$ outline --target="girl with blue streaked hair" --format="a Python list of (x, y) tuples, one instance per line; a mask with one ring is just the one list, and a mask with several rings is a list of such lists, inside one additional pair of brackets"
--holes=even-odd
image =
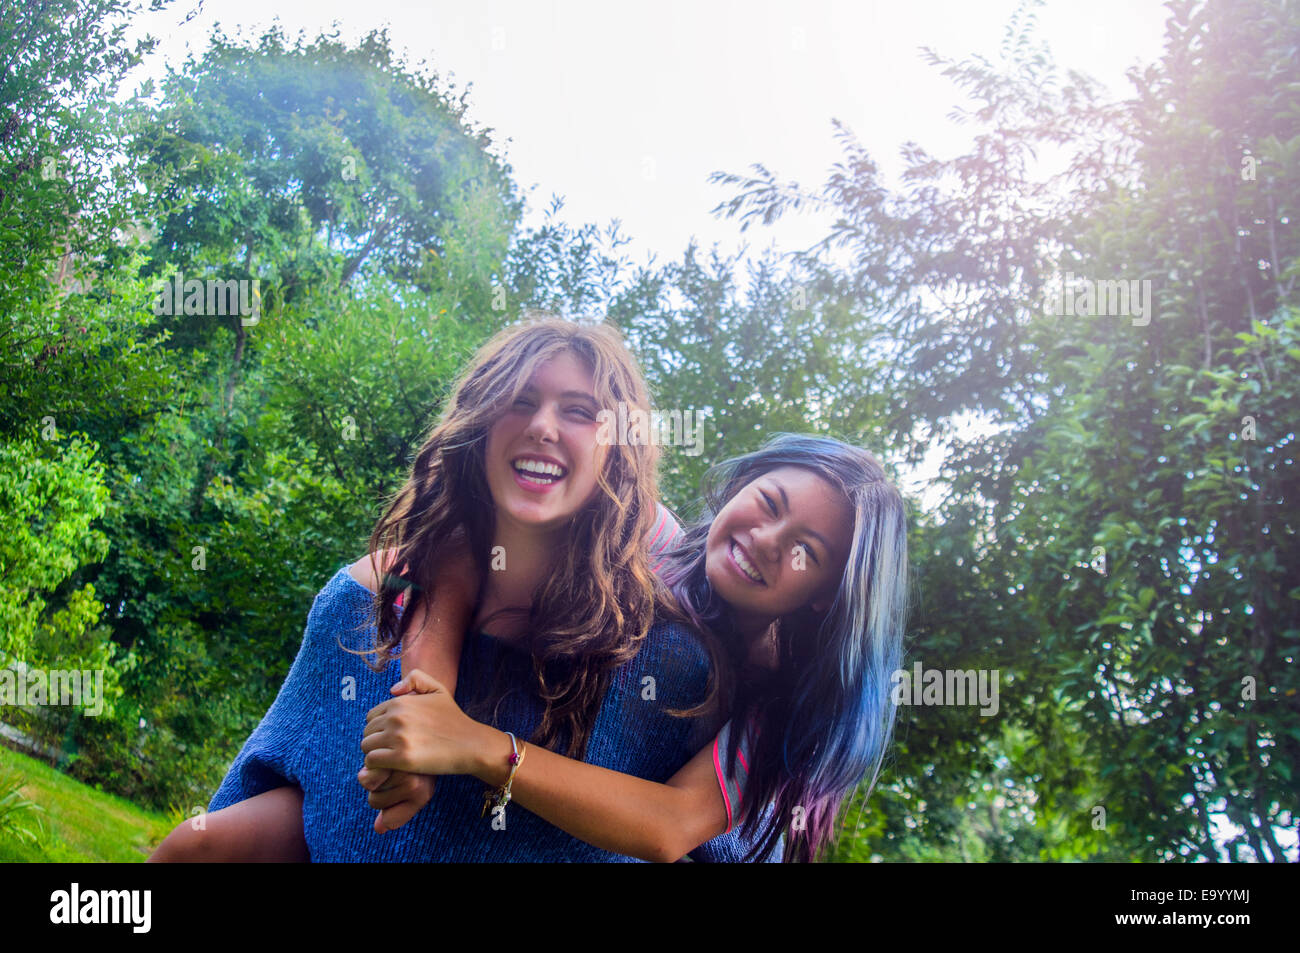
[[(757, 451), (720, 463), (705, 476), (703, 516), (680, 537), (661, 576), (687, 621), (705, 636), (714, 655), (719, 707), (731, 717), (720, 734), (664, 785), (572, 760), (535, 745), (515, 769), (510, 788), (512, 800), (574, 836), (604, 849), (652, 860), (675, 860), (736, 825), (753, 846), (747, 859), (764, 859), (783, 847), (785, 861), (812, 860), (833, 838), (832, 826), (845, 796), (865, 780), (868, 794), (879, 775), (896, 720), (889, 676), (901, 667), (907, 580), (906, 520), (903, 501), (874, 455), (824, 436), (777, 434)], [(371, 805), (383, 810), (402, 796), (377, 789), (388, 768), (423, 774), (473, 774), (493, 787), (506, 783), (511, 742), (504, 733), (466, 717), (440, 683), (417, 669), (392, 688), (397, 697), (372, 710), (362, 747), (367, 754), (361, 782), (372, 790)], [(653, 699), (653, 685), (641, 687), (644, 698)]]

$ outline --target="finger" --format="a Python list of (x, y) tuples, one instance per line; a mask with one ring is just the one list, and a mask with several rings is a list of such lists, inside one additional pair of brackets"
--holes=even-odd
[(391, 781), (373, 793), (384, 796), (391, 804), (399, 801), (418, 797), (422, 787), (421, 776), (399, 771), (395, 771)]
[(367, 721), (363, 730), (363, 737), (372, 734), (382, 731), (387, 725), (389, 716), (385, 715)]
[(423, 806), (408, 800), (381, 811), (381, 819), (387, 829), (391, 830), (399, 828), (413, 818)]
[(415, 669), (402, 680), (409, 682), (412, 690), (419, 693), (446, 692), (445, 686), (432, 676), (420, 669)]
[(389, 830), (406, 823), (408, 819), (418, 813), (420, 809), (431, 800), (435, 791), (435, 780), (432, 776), (418, 775), (409, 775), (415, 783), (415, 788), (410, 798), (383, 811), (383, 823)]
[(393, 772), (385, 770), (373, 770), (364, 766), (358, 773), (357, 777), (360, 784), (369, 791), (378, 790), (390, 782)]
[(364, 763), (368, 767), (374, 769), (401, 769), (406, 767), (404, 761), (393, 748), (378, 748), (367, 752)]
[(391, 788), (372, 792), (368, 797), (368, 802), (371, 807), (382, 810), (412, 799), (412, 797), (417, 791), (416, 785), (408, 783)]
[(372, 730), (375, 725), (381, 726), (392, 721), (398, 720), (405, 714), (418, 710), (420, 703), (414, 700), (414, 696), (405, 696), (395, 698), (372, 710), (367, 716), (366, 727)]
[[(394, 749), (395, 739), (390, 732), (374, 732), (363, 737), (360, 747), (363, 753), (368, 754), (378, 749)], [(375, 767), (368, 760), (367, 766)], [(383, 765), (390, 768), (394, 765)]]
[(388, 780), (382, 784), (371, 789), (373, 793), (382, 794), (391, 794), (395, 792), (404, 797), (410, 796), (418, 789), (419, 781), (419, 776), (400, 771), (390, 771)]
[(394, 684), (390, 689), (390, 693), (395, 696), (399, 696), (407, 693), (411, 691), (410, 683), (404, 677), (404, 679)]

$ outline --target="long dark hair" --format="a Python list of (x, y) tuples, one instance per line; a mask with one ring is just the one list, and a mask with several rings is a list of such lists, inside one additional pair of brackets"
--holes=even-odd
[[(907, 583), (906, 520), (904, 502), (873, 454), (830, 437), (776, 433), (756, 452), (718, 463), (705, 474), (703, 515), (681, 536), (663, 576), (678, 605), (698, 628), (712, 630), (725, 657), (719, 665), (718, 701), (731, 716), (733, 728), (726, 764), (733, 774), (742, 733), (748, 732), (751, 754), (740, 813), (740, 834), (754, 841), (746, 860), (769, 857), (783, 833), (788, 833), (784, 861), (809, 861), (832, 840), (834, 821), (845, 796), (866, 778), (864, 797), (873, 789), (893, 732), (896, 711), (890, 675), (901, 667)], [(736, 629), (731, 606), (719, 598), (706, 577), (706, 542), (713, 519), (727, 503), (757, 477), (785, 465), (810, 470), (841, 491), (855, 514), (850, 552), (833, 602), (821, 616), (806, 606), (774, 621), (780, 663), (775, 671), (759, 670), (749, 660), (750, 647)]]

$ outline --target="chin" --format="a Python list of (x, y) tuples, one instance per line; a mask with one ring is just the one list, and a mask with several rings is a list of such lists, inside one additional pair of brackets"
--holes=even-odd
[(515, 511), (511, 514), (518, 523), (541, 528), (548, 528), (562, 523), (564, 517), (551, 514), (540, 514), (535, 511)]

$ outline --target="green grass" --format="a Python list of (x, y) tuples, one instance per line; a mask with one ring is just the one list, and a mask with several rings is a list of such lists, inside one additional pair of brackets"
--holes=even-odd
[[(20, 792), (41, 807), (43, 813), (37, 814), (45, 833), (36, 844), (24, 843), (8, 835), (0, 834), (0, 862), (142, 862), (159, 840), (171, 830), (175, 822), (164, 815), (144, 810), (119, 797), (98, 791), (62, 774), (45, 763), (0, 746), (0, 771), (15, 771), (26, 780)], [(28, 814), (26, 824), (34, 828)]]

